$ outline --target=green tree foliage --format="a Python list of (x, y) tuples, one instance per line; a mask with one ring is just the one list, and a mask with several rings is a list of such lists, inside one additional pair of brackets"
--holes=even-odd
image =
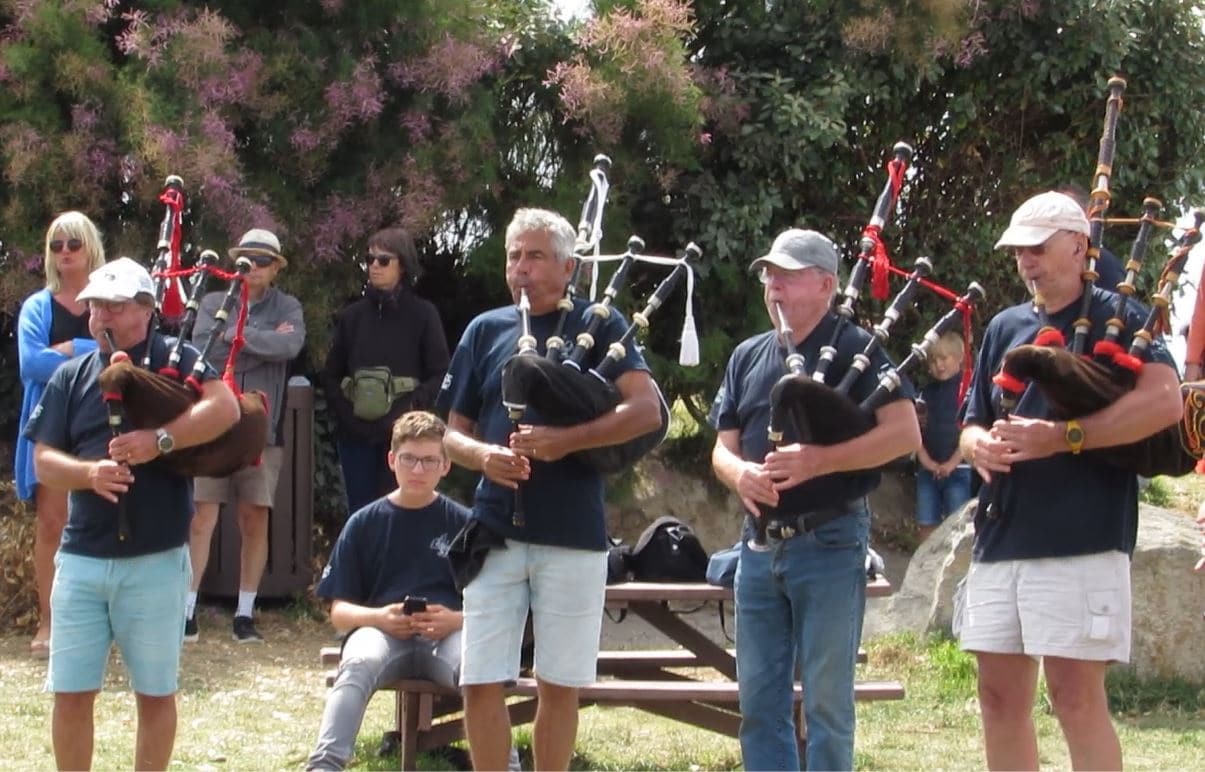
[[(734, 342), (766, 325), (758, 288), (745, 269), (783, 227), (805, 225), (827, 231), (852, 254), (884, 179), (883, 164), (899, 139), (916, 146), (914, 169), (886, 238), (898, 265), (928, 254), (942, 283), (960, 290), (976, 278), (990, 290), (986, 313), (1024, 297), (1009, 259), (989, 249), (1011, 210), (1030, 193), (1067, 181), (1090, 184), (1108, 77), (1118, 72), (1128, 79), (1114, 178), (1114, 213), (1135, 213), (1144, 195), (1158, 195), (1172, 207), (1199, 196), (1205, 176), (1201, 155), (1205, 124), (1197, 100), (1205, 80), (1200, 3), (1159, 0), (857, 0), (595, 0), (596, 17), (570, 26), (557, 20), (547, 0), (209, 0), (0, 0), (0, 238), (10, 252), (3, 273), (37, 269), (43, 227), (62, 208), (82, 208), (103, 226), (111, 252), (149, 259), (162, 209), (156, 198), (166, 174), (181, 174), (189, 191), (188, 240), (221, 249), (250, 226), (274, 227), (293, 260), (281, 279), (308, 309), (311, 368), (326, 351), (326, 321), (363, 281), (355, 259), (371, 231), (401, 221), (420, 235), (426, 273), (418, 289), (437, 303), (453, 341), (473, 313), (507, 300), (501, 280), (501, 231), (516, 206), (537, 203), (576, 218), (593, 154), (605, 151), (614, 161), (604, 248), (618, 252), (632, 232), (645, 237), (651, 253), (670, 254), (692, 239), (704, 249), (695, 302), (704, 365), (691, 371), (673, 365), (681, 298), (673, 299), (651, 331), (649, 352), (664, 388), (701, 416)], [(944, 309), (928, 297), (899, 337), (910, 337)], [(643, 296), (661, 274), (637, 271), (632, 295)], [(1119, 253), (1130, 232), (1120, 226), (1108, 233)], [(867, 317), (881, 308), (867, 299)]]
[[(776, 231), (796, 224), (829, 232), (852, 255), (885, 177), (883, 166), (895, 141), (912, 143), (917, 153), (895, 225), (884, 234), (895, 262), (908, 267), (917, 256), (932, 256), (938, 280), (959, 291), (973, 278), (987, 286), (990, 298), (979, 319), (1025, 297), (1010, 258), (990, 248), (1014, 207), (1034, 192), (1069, 182), (1091, 187), (1109, 77), (1119, 73), (1130, 81), (1118, 132), (1112, 214), (1136, 215), (1146, 194), (1163, 198), (1172, 214), (1203, 193), (1205, 122), (1196, 104), (1205, 70), (1200, 3), (1129, 0), (1116, 2), (1048, 1), (811, 2), (698, 0), (695, 35), (689, 41), (692, 62), (707, 74), (711, 107), (700, 171), (684, 173), (669, 192), (670, 203), (653, 216), (679, 239), (693, 237), (708, 250), (703, 305), (705, 368), (671, 379), (680, 392), (712, 393), (726, 353), (737, 340), (766, 325), (758, 288), (744, 270), (751, 258), (764, 252)], [(915, 335), (945, 309), (933, 296), (921, 300), (921, 317), (904, 320), (905, 338)], [(1118, 252), (1126, 252), (1133, 230), (1117, 226), (1106, 235)], [(883, 306), (863, 296), (866, 316), (876, 316)]]

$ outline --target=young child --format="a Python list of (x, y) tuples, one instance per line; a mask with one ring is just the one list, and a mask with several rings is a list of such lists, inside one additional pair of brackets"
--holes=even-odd
[(917, 452), (921, 467), (917, 472), (917, 522), (923, 541), (950, 514), (962, 507), (970, 498), (970, 467), (962, 461), (958, 446), (959, 428), (957, 421), (960, 369), (964, 353), (964, 341), (957, 332), (947, 332), (934, 345), (927, 360), (932, 382), (920, 391), (927, 417), (922, 424), (922, 448)]
[[(308, 761), (307, 769), (343, 769), (348, 762), (370, 697), (379, 687), (402, 678), (426, 679), (451, 687), (458, 686), (462, 625), (461, 602), (446, 555), (450, 542), (470, 516), (468, 509), (436, 492), (435, 487), (451, 467), (442, 445), (447, 426), (432, 413), (415, 411), (402, 414), (393, 425), (388, 461), (399, 487), (354, 513), (336, 542), (317, 589), (318, 596), (331, 601), (330, 618), (337, 631), (350, 633), (344, 643), (338, 675), (326, 701), (316, 746)], [(425, 598), (425, 610), (415, 610), (415, 598)], [(412, 600), (405, 610), (403, 601), (409, 596)]]

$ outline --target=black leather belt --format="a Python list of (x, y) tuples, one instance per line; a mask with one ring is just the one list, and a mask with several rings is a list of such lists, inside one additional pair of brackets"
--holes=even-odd
[(773, 518), (769, 523), (766, 530), (767, 538), (779, 541), (789, 539), (801, 533), (811, 532), (823, 525), (844, 516), (855, 512), (856, 508), (852, 506), (842, 506), (815, 510), (795, 515), (780, 515)]

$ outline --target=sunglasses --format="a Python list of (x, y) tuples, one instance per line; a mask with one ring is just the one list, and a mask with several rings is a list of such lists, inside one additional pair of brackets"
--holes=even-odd
[(381, 267), (387, 267), (391, 261), (398, 259), (394, 256), (386, 255), (368, 255), (368, 265), (372, 265), (375, 261), (375, 264)]
[(257, 267), (266, 267), (272, 265), (275, 261), (275, 257), (268, 255), (250, 255), (249, 258)]
[(49, 247), (51, 252), (57, 254), (63, 251), (65, 246), (69, 252), (79, 251), (84, 245), (82, 239), (72, 238), (65, 241), (60, 239), (56, 239), (49, 242)]

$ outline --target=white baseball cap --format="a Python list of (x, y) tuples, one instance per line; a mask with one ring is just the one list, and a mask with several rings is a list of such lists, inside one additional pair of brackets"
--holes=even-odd
[(104, 265), (90, 273), (88, 284), (76, 298), (81, 301), (92, 299), (110, 302), (121, 302), (133, 300), (141, 293), (153, 298), (155, 293), (153, 282), (147, 270), (140, 264), (128, 257), (121, 257)]
[(1063, 230), (1090, 235), (1089, 222), (1080, 204), (1068, 195), (1053, 191), (1048, 191), (1032, 197), (1023, 203), (1012, 215), (1009, 225), (996, 244), (994, 248), (1027, 247), (1035, 246), (1043, 243), (1056, 233)]

